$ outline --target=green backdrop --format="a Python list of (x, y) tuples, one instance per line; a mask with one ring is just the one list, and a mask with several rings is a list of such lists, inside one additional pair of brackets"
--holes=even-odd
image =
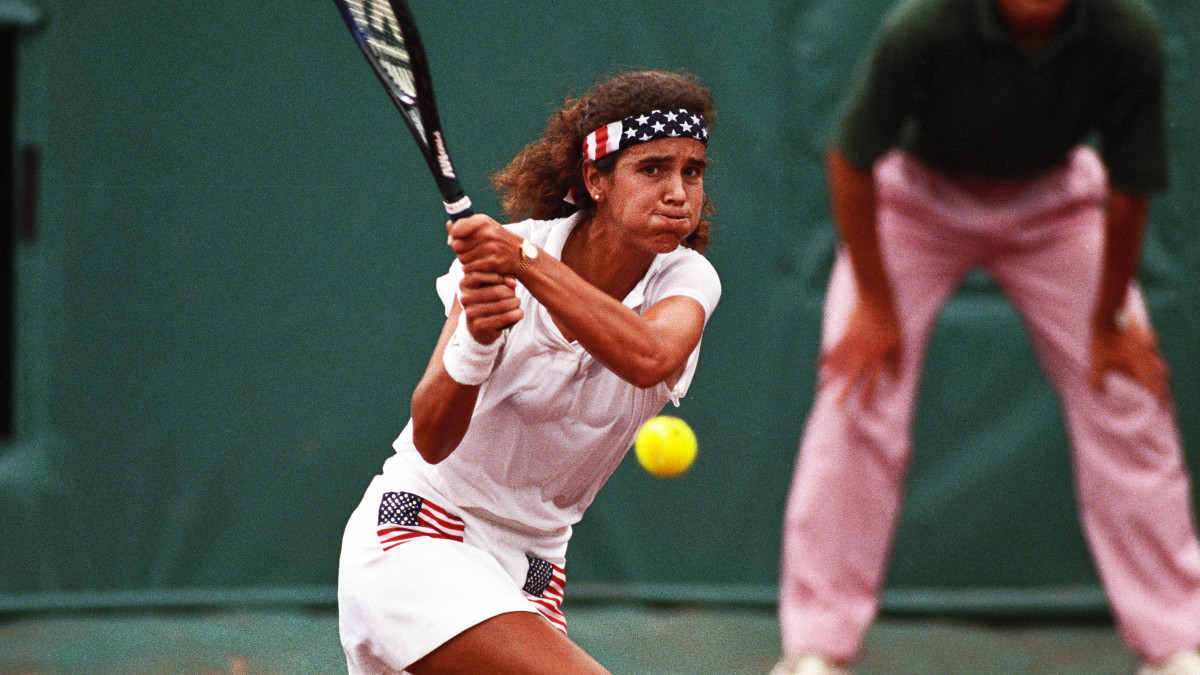
[[(432, 282), (452, 260), (440, 234), (443, 214), (419, 154), (328, 1), (222, 0), (200, 3), (36, 0), (45, 25), (19, 37), (17, 142), (41, 148), (42, 166), (37, 238), (18, 244), (16, 435), (0, 446), (0, 609), (262, 601), (330, 602), (342, 525), (407, 417), (407, 403), (443, 320)], [(726, 285), (689, 398), (677, 412), (694, 426), (702, 445), (695, 469), (675, 482), (651, 480), (629, 458), (576, 530), (569, 567), (575, 596), (766, 602), (774, 599), (781, 514), (802, 424), (811, 400), (823, 288), (834, 248), (821, 165), (823, 139), (851, 69), (889, 3), (884, 0), (527, 3), (411, 1), (430, 55), (451, 152), (478, 207), (497, 212), (485, 178), (540, 132), (547, 114), (603, 74), (634, 66), (690, 69), (714, 90), (719, 106), (708, 185), (718, 207), (710, 256)], [(1058, 404), (1039, 374), (1019, 319), (983, 276), (974, 276), (951, 303), (935, 333), (915, 432), (918, 451), (889, 579), (888, 607), (930, 610), (1044, 611), (1103, 607), (1078, 527)], [(1200, 469), (1200, 258), (1196, 122), (1200, 13), (1190, 0), (1158, 0), (1169, 50), (1173, 187), (1154, 204), (1141, 277), (1167, 353), (1191, 467)]]

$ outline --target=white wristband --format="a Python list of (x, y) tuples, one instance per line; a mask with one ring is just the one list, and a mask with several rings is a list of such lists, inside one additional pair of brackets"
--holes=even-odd
[(490, 344), (478, 343), (466, 327), (465, 311), (460, 317), (456, 329), (443, 353), (443, 363), (447, 373), (457, 382), (466, 385), (478, 385), (487, 380), (494, 366), (504, 339), (504, 333)]

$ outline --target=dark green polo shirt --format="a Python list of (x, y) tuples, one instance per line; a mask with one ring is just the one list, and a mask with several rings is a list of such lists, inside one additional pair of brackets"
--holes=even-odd
[(863, 168), (897, 145), (934, 169), (952, 175), (1007, 179), (1029, 178), (1060, 164), (1069, 150), (1082, 142), (1094, 142), (1107, 166), (1112, 185), (1129, 192), (1162, 190), (1168, 182), (1164, 82), (1165, 68), (1158, 22), (1150, 9), (1140, 0), (1074, 0), (1059, 30), (1037, 54), (1026, 53), (1008, 33), (992, 0), (902, 0), (886, 17), (846, 99), (835, 135), (835, 143), (850, 161)]

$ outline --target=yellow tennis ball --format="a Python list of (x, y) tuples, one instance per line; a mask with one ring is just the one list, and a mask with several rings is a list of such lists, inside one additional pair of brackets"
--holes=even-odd
[(643, 425), (636, 435), (634, 448), (638, 461), (651, 475), (661, 478), (674, 478), (686, 472), (694, 461), (697, 451), (697, 440), (695, 434), (685, 421), (676, 417), (663, 415), (652, 418)]

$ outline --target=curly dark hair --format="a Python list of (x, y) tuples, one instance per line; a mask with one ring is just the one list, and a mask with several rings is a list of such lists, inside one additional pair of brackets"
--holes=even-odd
[[(564, 217), (580, 209), (586, 218), (594, 215), (596, 206), (584, 186), (582, 176), (582, 145), (587, 134), (604, 125), (635, 114), (652, 110), (686, 108), (702, 116), (710, 129), (715, 119), (715, 108), (711, 93), (692, 74), (655, 70), (640, 70), (621, 73), (598, 82), (580, 98), (567, 98), (562, 108), (551, 116), (541, 137), (523, 148), (509, 164), (491, 177), (492, 186), (501, 196), (503, 209), (510, 219), (519, 220), (524, 218), (547, 219)], [(696, 230), (681, 243), (702, 253), (708, 245), (710, 226), (705, 216), (711, 216), (715, 208), (706, 193), (700, 222)], [(609, 154), (596, 162), (596, 167), (606, 174), (614, 168), (619, 152)], [(562, 198), (573, 188), (576, 205), (567, 204)]]

